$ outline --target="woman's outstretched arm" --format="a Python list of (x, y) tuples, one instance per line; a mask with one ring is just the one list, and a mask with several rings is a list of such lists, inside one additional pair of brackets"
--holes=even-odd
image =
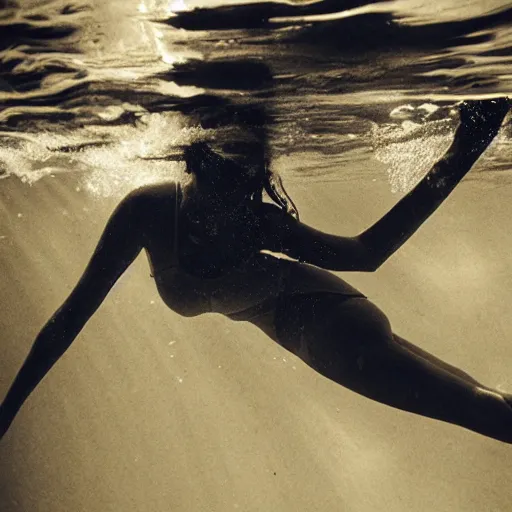
[(140, 207), (141, 197), (134, 193), (126, 197), (120, 204), (110, 218), (91, 259), (77, 285), (62, 305), (54, 314), (39, 333), (27, 357), (0, 407), (0, 438), (4, 435), (25, 400), (56, 362), (65, 352), (90, 318), (99, 307), (114, 284), (136, 257), (143, 247)]
[(460, 106), (460, 124), (455, 134), (454, 141), (443, 158), (438, 162), (433, 167), (414, 189), (403, 198), (386, 214), (376, 223), (357, 237), (365, 249), (369, 270), (375, 270), (406, 242), (449, 195), (469, 171), (497, 134), (510, 105), (509, 100), (505, 98), (494, 100), (466, 102)]

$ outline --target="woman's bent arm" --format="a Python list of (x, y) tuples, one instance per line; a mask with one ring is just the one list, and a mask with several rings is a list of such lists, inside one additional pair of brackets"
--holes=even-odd
[(266, 240), (267, 249), (277, 252), (282, 252), (300, 261), (312, 264), (332, 271), (374, 271), (411, 237), (423, 223), (449, 195), (470, 169), (498, 132), (504, 117), (509, 110), (509, 102), (505, 97), (497, 100), (464, 103), (461, 107), (461, 122), (456, 132), (454, 140), (446, 155), (432, 168), (416, 187), (395, 205), (391, 210), (372, 226), (361, 234), (354, 237), (343, 237), (324, 233), (295, 220), (269, 205), (265, 206), (266, 227), (269, 234)]
[(368, 254), (366, 260), (370, 270), (375, 270), (406, 242), (449, 195), (470, 169), (496, 135), (509, 108), (509, 101), (505, 98), (481, 102), (471, 102), (461, 105), (461, 123), (455, 135), (454, 141), (444, 157), (432, 168), (416, 187), (401, 200), (382, 218), (358, 237)]
[(142, 232), (139, 226), (141, 216), (136, 212), (140, 207), (140, 197), (133, 194), (124, 199), (110, 218), (90, 261), (78, 283), (70, 295), (39, 333), (26, 360), (19, 371), (0, 408), (0, 439), (7, 430), (12, 421), (26, 399), (55, 363), (65, 352), (90, 318), (99, 307), (113, 285), (135, 258), (143, 247)]

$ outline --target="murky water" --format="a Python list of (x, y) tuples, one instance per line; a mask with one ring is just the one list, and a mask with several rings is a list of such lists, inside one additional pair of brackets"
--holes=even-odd
[[(182, 145), (201, 137), (226, 136), (201, 127), (189, 113), (213, 93), (239, 105), (250, 100), (267, 104), (274, 166), (280, 171), (306, 222), (330, 232), (353, 234), (377, 219), (445, 151), (458, 121), (455, 106), (461, 99), (512, 95), (512, 6), (505, 0), (433, 2), (406, 0), (372, 3), (336, 1), (245, 4), (240, 1), (97, 0), (89, 2), (0, 1), (0, 267), (2, 275), (0, 331), (4, 333), (2, 389), (6, 389), (37, 332), (76, 282), (117, 199), (135, 187), (181, 175), (181, 164), (164, 159)], [(144, 260), (138, 259), (65, 357), (26, 406), (3, 446), (1, 493), (8, 511), (43, 510), (310, 511), (507, 510), (512, 499), (508, 476), (512, 471), (510, 447), (462, 430), (377, 405), (323, 380), (255, 331), (208, 315), (191, 321), (177, 317), (159, 304)], [(387, 312), (399, 333), (493, 386), (512, 391), (510, 364), (512, 235), (509, 231), (512, 158), (511, 121), (447, 203), (378, 274), (347, 276)], [(274, 78), (269, 86), (266, 78), (243, 66), (247, 60), (268, 66)], [(205, 72), (204, 62), (230, 61), (224, 74)]]

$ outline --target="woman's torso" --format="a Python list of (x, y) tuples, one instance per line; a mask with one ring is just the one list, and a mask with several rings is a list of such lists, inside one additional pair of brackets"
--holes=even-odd
[(146, 250), (152, 272), (160, 296), (171, 309), (184, 316), (195, 316), (209, 311), (229, 315), (248, 310), (281, 294), (299, 294), (325, 292), (361, 296), (358, 291), (331, 273), (321, 269), (261, 252), (270, 248), (265, 241), (269, 239), (268, 232), (273, 226), (256, 210), (244, 209), (231, 219), (222, 219), (206, 233), (200, 218), (194, 220), (194, 207), (188, 208), (179, 187), (172, 183), (144, 189), (151, 197), (151, 217), (146, 235)]

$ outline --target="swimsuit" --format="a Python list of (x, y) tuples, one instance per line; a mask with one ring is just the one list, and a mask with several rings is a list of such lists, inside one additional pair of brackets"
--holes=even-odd
[(217, 312), (237, 321), (248, 321), (269, 313), (275, 310), (279, 302), (292, 295), (335, 295), (340, 298), (366, 297), (355, 289), (329, 272), (310, 265), (260, 252), (255, 252), (242, 262), (219, 277), (202, 277), (194, 275), (184, 269), (179, 260), (179, 215), (182, 198), (181, 187), (176, 182), (176, 195), (172, 257), (169, 264), (159, 269), (151, 268), (156, 284), (163, 299), (170, 308), (185, 316), (193, 316), (207, 312)]

